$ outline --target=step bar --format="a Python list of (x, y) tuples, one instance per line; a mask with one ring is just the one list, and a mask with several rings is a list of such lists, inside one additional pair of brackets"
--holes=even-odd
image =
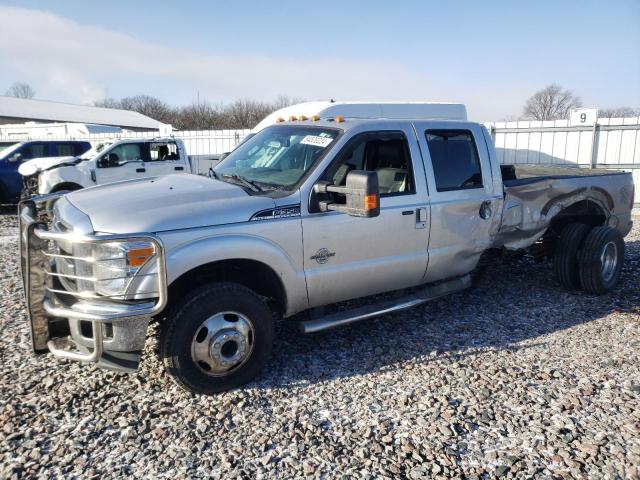
[(300, 322), (301, 331), (306, 334), (314, 333), (334, 328), (364, 320), (411, 308), (443, 296), (458, 292), (467, 288), (472, 284), (470, 274), (454, 279), (427, 286), (415, 293), (396, 299), (353, 309), (330, 314), (323, 317)]

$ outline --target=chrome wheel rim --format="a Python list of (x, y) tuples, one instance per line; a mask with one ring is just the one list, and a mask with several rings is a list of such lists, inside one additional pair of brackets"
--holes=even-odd
[(251, 355), (255, 339), (255, 335), (252, 323), (245, 315), (230, 311), (215, 314), (205, 320), (196, 330), (191, 343), (191, 356), (193, 361), (202, 372), (211, 376), (222, 376), (227, 375), (244, 364)]
[(618, 257), (617, 246), (615, 242), (608, 242), (604, 247), (600, 258), (601, 262), (601, 271), (603, 279), (608, 282), (612, 279), (615, 273), (617, 265)]

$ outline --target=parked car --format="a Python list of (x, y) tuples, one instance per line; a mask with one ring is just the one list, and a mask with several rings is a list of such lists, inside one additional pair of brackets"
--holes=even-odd
[[(548, 167), (500, 166), (489, 134), (482, 125), (457, 119), (458, 106), (450, 119), (429, 120), (429, 105), (415, 119), (351, 118), (292, 119), (264, 128), (225, 158), (214, 170), (213, 179), (192, 175), (175, 175), (117, 183), (70, 193), (55, 200), (52, 213), (45, 208), (52, 197), (37, 198), (20, 204), (21, 250), (24, 283), (35, 351), (123, 370), (136, 369), (146, 340), (147, 326), (152, 317), (161, 322), (160, 354), (170, 375), (185, 389), (208, 395), (242, 385), (252, 379), (266, 363), (275, 336), (274, 321), (283, 318), (299, 318), (302, 332), (313, 333), (414, 306), (469, 287), (471, 274), (488, 252), (528, 249), (553, 259), (553, 270), (562, 286), (600, 295), (616, 288), (624, 260), (624, 237), (630, 230), (634, 187), (629, 172)], [(361, 307), (334, 308), (343, 301), (388, 293), (363, 302)]]
[(92, 147), (90, 143), (85, 141), (27, 141), (16, 143), (0, 151), (0, 203), (16, 203), (20, 198), (23, 187), (23, 180), (18, 170), (24, 164), (32, 159), (44, 157), (58, 157), (62, 155), (81, 155)]
[(21, 164), (19, 171), (25, 178), (27, 196), (73, 191), (90, 186), (132, 179), (156, 176), (179, 172), (186, 173), (192, 171), (183, 142), (173, 138), (155, 138), (153, 139), (133, 139), (99, 142), (95, 147), (79, 156), (69, 156), (53, 158), (40, 158)]

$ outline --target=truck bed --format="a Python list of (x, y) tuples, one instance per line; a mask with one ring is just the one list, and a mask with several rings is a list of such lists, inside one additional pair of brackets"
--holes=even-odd
[(501, 165), (502, 180), (505, 187), (511, 187), (529, 184), (546, 180), (555, 180), (612, 175), (626, 174), (628, 172), (600, 168), (596, 169), (572, 167), (567, 167), (547, 165), (524, 165)]
[(597, 212), (602, 212), (603, 222), (620, 230), (623, 235), (627, 234), (631, 228), (630, 213), (633, 196), (633, 185), (631, 174), (623, 171), (569, 167), (530, 165), (501, 165), (504, 193), (503, 213), (501, 226), (494, 239), (494, 246), (515, 249), (528, 247), (544, 234), (554, 218), (564, 215), (569, 216), (578, 209), (592, 209)]

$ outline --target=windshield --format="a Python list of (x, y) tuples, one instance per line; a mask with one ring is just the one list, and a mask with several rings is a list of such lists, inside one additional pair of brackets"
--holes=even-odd
[(94, 145), (87, 151), (80, 156), (79, 158), (83, 160), (89, 160), (93, 158), (105, 148), (113, 143), (112, 141), (102, 141)]
[(256, 184), (262, 187), (269, 187), (281, 189), (289, 189), (295, 186), (320, 158), (331, 149), (340, 130), (322, 127), (298, 126), (275, 126), (264, 129), (240, 145), (215, 167), (214, 171), (217, 178), (223, 180), (238, 179)]
[(0, 153), (0, 159), (5, 159), (9, 157), (14, 152), (19, 148), (24, 145), (24, 142), (20, 142), (13, 145), (11, 145), (3, 149)]

